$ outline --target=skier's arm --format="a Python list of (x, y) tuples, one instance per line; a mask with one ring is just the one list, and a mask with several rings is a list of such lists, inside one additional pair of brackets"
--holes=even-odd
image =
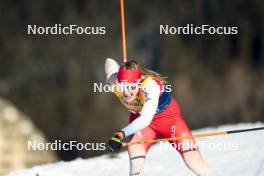
[(143, 129), (148, 126), (151, 122), (156, 112), (156, 111), (158, 104), (160, 92), (160, 88), (158, 84), (153, 80), (151, 80), (143, 87), (145, 102), (142, 109), (141, 114), (139, 117), (126, 127), (121, 130), (122, 131), (124, 132), (126, 137), (131, 135), (138, 131)]
[(119, 67), (118, 63), (114, 60), (110, 58), (107, 58), (105, 62), (105, 67), (106, 79), (106, 83), (112, 85), (116, 84), (117, 75), (119, 68)]

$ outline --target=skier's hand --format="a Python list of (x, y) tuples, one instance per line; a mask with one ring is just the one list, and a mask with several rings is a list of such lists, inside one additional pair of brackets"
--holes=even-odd
[(111, 139), (109, 140), (108, 145), (109, 148), (111, 152), (119, 150), (122, 148), (122, 141), (125, 137), (125, 135), (123, 131), (117, 131)]

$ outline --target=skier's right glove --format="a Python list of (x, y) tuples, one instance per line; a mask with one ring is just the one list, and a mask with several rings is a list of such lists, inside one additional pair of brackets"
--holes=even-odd
[(125, 137), (125, 135), (123, 131), (117, 131), (111, 139), (109, 140), (108, 145), (109, 148), (111, 152), (119, 150), (122, 148), (122, 141)]

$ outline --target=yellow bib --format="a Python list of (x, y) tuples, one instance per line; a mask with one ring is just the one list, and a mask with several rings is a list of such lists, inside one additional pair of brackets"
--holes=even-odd
[(132, 102), (128, 103), (127, 102), (123, 100), (123, 92), (121, 92), (117, 90), (117, 86), (115, 86), (114, 91), (115, 94), (120, 101), (128, 110), (129, 111), (135, 113), (140, 113), (141, 109), (142, 110), (145, 100), (144, 101), (144, 96), (142, 90), (147, 83), (154, 78), (150, 77), (148, 77), (144, 79), (141, 83), (138, 94), (136, 96)]

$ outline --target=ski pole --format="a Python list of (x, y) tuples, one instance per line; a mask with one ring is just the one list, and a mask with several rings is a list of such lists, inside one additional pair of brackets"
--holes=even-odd
[(123, 56), (123, 62), (127, 62), (127, 58), (126, 45), (126, 39), (125, 24), (125, 20), (124, 5), (124, 0), (120, 0), (120, 4), (121, 16), (121, 20), (122, 36), (122, 40)]
[(264, 127), (258, 127), (260, 128), (255, 128), (245, 129), (237, 130), (223, 131), (219, 132), (207, 133), (200, 134), (189, 136), (182, 136), (171, 138), (164, 138), (149, 140), (145, 140), (130, 142), (125, 142), (123, 143), (123, 147), (130, 145), (138, 144), (155, 143), (163, 141), (174, 141), (182, 139), (199, 138), (213, 136), (223, 135), (227, 135), (237, 133), (247, 132), (251, 131), (264, 130)]

